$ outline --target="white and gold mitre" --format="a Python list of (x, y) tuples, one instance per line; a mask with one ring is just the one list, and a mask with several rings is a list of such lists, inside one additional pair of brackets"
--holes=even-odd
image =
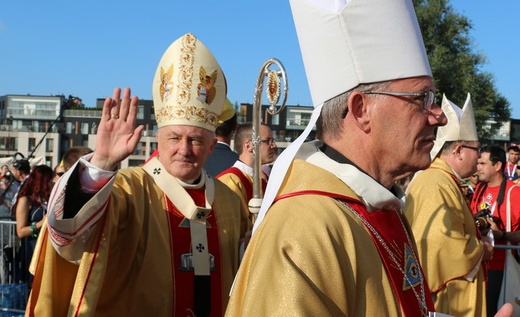
[(369, 83), (420, 76), (431, 76), (431, 71), (412, 1), (405, 0), (290, 0), (291, 7), (314, 107), (363, 83)]
[(226, 83), (224, 75), (216, 59), (203, 43), (192, 34), (187, 33), (172, 43), (165, 52), (160, 61), (153, 82), (153, 97), (155, 113), (155, 118), (159, 128), (168, 125), (184, 125), (197, 126), (214, 132), (226, 98)]
[(446, 141), (479, 141), (474, 116), (473, 107), (470, 94), (468, 93), (465, 103), (462, 109), (452, 102), (443, 94), (442, 104), (441, 108), (446, 116), (447, 118), (447, 125), (439, 127), (438, 126), (435, 144), (431, 152), (431, 157), (433, 158), (437, 156)]

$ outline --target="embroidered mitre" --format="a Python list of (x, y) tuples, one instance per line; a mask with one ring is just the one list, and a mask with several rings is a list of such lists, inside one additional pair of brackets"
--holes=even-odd
[(226, 97), (227, 88), (224, 74), (215, 58), (205, 45), (191, 33), (187, 33), (172, 43), (162, 56), (155, 74), (153, 82), (153, 97), (155, 112), (155, 118), (159, 127), (170, 125), (184, 125), (197, 126), (214, 132), (218, 123)]

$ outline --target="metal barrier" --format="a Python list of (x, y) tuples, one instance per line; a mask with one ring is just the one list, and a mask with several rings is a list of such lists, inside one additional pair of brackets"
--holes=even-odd
[(8, 218), (0, 218), (0, 250), (1, 254), (0, 259), (0, 317), (14, 317), (23, 316), (25, 307), (27, 303), (28, 292), (26, 284), (19, 281), (21, 267), (18, 254), (20, 248), (21, 240), (17, 237), (16, 230), (16, 222)]
[(501, 245), (495, 244), (494, 247), (496, 249), (507, 249), (516, 250), (520, 250), (520, 245)]

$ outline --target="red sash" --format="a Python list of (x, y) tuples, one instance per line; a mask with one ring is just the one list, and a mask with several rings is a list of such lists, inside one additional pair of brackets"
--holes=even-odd
[[(193, 270), (189, 271), (183, 268), (183, 263), (181, 263), (181, 255), (191, 253), (191, 244), (189, 220), (185, 218), (165, 195), (171, 228), (171, 241), (174, 267), (173, 271), (174, 289), (174, 316), (188, 316), (195, 315), (194, 298), (195, 289), (194, 285), (195, 279)], [(222, 297), (222, 288), (221, 263), (219, 239), (216, 215), (213, 211), (207, 218), (207, 234), (209, 253), (214, 256), (214, 268), (210, 273), (211, 284), (210, 289), (211, 295), (211, 311), (210, 316), (223, 316)], [(187, 190), (190, 195), (194, 200), (195, 204), (203, 207), (205, 203), (203, 190)]]
[[(307, 194), (327, 196), (341, 201), (350, 206), (361, 220), (370, 234), (374, 243), (377, 248), (387, 274), (391, 283), (394, 293), (398, 299), (404, 316), (422, 316), (429, 311), (434, 313), (435, 310), (430, 292), (421, 267), (416, 256), (416, 249), (414, 243), (409, 237), (408, 231), (404, 226), (403, 221), (398, 211), (392, 210), (379, 210), (368, 212), (363, 204), (359, 201), (351, 197), (321, 191), (307, 190), (282, 195), (277, 197), (275, 201), (290, 197)], [(421, 292), (424, 292), (424, 299), (427, 311), (421, 310), (420, 301), (416, 296), (417, 295), (422, 298)]]
[[(220, 178), (223, 175), (230, 173), (236, 175), (240, 180), (243, 185), (246, 192), (246, 201), (249, 202), (253, 197), (253, 190), (252, 183), (244, 174), (239, 168), (233, 166), (223, 171), (216, 176), (216, 178)], [(265, 192), (266, 187), (267, 183), (263, 178), (261, 188), (262, 188), (262, 192)]]

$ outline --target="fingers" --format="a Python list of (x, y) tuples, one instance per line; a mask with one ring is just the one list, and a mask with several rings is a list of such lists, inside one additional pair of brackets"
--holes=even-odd
[(121, 110), (122, 116), (124, 118), (126, 117), (127, 122), (135, 126), (138, 112), (138, 98), (137, 96), (133, 96), (130, 101), (130, 105), (126, 108)]
[(102, 114), (102, 120), (108, 121), (111, 120), (116, 120), (121, 118), (126, 121), (128, 120), (135, 122), (136, 117), (137, 113), (138, 103), (138, 98), (135, 96), (131, 98), (131, 89), (126, 87), (123, 91), (123, 96), (121, 100), (121, 88), (115, 88), (113, 94), (112, 98), (107, 98), (104, 104)]
[(115, 88), (113, 94), (112, 98), (106, 98), (103, 106), (102, 115), (102, 121), (106, 121), (110, 120), (111, 116), (111, 112), (113, 108), (117, 108), (117, 104), (119, 99), (120, 93), (120, 88)]
[(112, 111), (113, 114), (117, 114), (121, 119), (122, 117), (125, 121), (127, 118), (129, 113), (129, 109), (132, 107), (131, 96), (131, 92), (130, 88), (125, 88), (123, 92), (123, 98), (118, 109), (117, 108), (117, 113), (113, 110)]

